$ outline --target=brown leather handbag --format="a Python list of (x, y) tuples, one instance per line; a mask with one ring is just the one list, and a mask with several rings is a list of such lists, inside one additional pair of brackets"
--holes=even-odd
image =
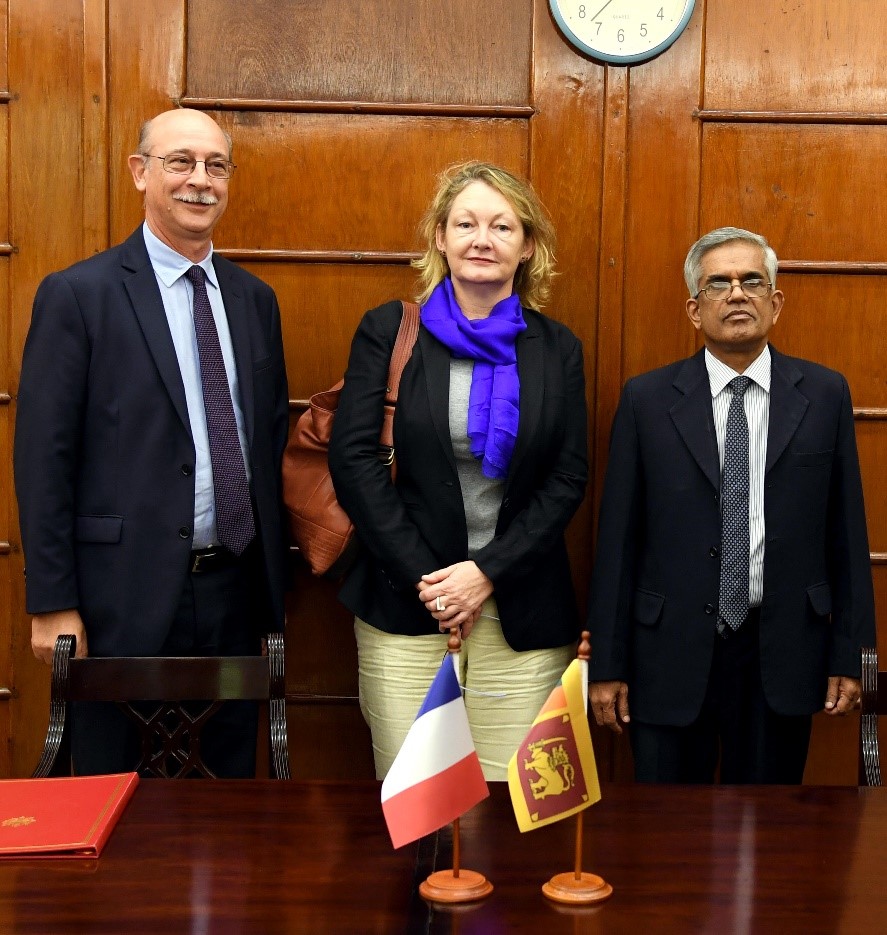
[[(291, 537), (316, 576), (339, 577), (349, 570), (356, 557), (357, 547), (353, 525), (337, 500), (328, 465), (328, 448), (343, 381), (339, 381), (333, 388), (310, 396), (308, 407), (293, 427), (284, 455), (282, 473), (284, 502), (288, 512)], [(418, 304), (403, 302), (403, 314), (390, 361), (379, 450), (380, 459), (394, 470), (393, 419), (402, 372), (411, 355), (418, 334), (420, 314)]]

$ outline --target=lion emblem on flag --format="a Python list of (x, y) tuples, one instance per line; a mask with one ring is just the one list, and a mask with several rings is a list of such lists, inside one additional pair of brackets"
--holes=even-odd
[(571, 789), (574, 783), (575, 771), (564, 745), (565, 737), (556, 737), (533, 742), (526, 746), (532, 758), (524, 760), (524, 770), (536, 772), (538, 779), (529, 782), (529, 786), (534, 799), (539, 800), (555, 795), (560, 795)]

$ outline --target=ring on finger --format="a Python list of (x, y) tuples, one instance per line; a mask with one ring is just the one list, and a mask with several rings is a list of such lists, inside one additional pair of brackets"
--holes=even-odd
[(446, 610), (446, 606), (443, 602), (442, 595), (437, 595), (435, 603), (435, 608), (437, 612), (441, 612)]

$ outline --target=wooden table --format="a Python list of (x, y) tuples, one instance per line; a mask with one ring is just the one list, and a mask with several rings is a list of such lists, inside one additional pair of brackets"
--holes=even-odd
[(585, 813), (585, 869), (601, 875), (616, 889), (612, 898), (594, 909), (572, 910), (547, 902), (539, 888), (553, 873), (572, 870), (574, 819), (522, 835), (517, 831), (504, 785), (493, 783), (491, 797), (462, 819), (462, 865), (485, 873), (496, 888), (486, 902), (455, 912), (429, 907), (416, 895), (416, 884), (433, 869), (450, 866), (450, 829), (398, 851), (392, 850), (381, 815), (378, 784), (251, 781), (142, 781), (99, 861), (0, 861), (0, 933), (38, 935), (124, 933), (160, 935), (234, 933), (455, 933), (618, 933), (779, 933), (887, 933), (887, 789), (858, 790), (846, 787), (696, 787), (604, 786), (602, 801)]

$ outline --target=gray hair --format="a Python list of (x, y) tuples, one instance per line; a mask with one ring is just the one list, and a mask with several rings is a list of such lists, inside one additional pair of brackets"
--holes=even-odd
[(754, 244), (762, 250), (765, 269), (770, 282), (775, 290), (778, 262), (776, 254), (763, 236), (743, 229), (732, 227), (723, 227), (707, 233), (693, 244), (688, 253), (684, 265), (684, 278), (691, 297), (698, 295), (702, 259), (709, 251), (723, 244), (740, 241)]

